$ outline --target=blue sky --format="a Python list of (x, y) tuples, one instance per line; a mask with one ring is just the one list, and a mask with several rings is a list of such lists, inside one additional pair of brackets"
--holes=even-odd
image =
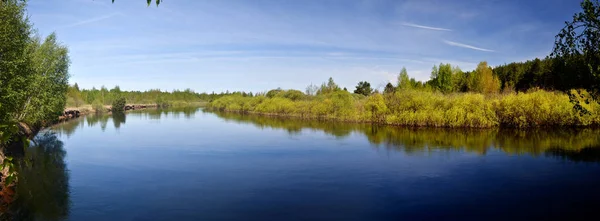
[(166, 0), (158, 7), (147, 7), (144, 0), (118, 0), (112, 5), (110, 0), (30, 0), (28, 10), (31, 21), (43, 36), (55, 31), (60, 40), (69, 47), (72, 63), (70, 68), (71, 82), (86, 88), (105, 86), (111, 88), (117, 85), (126, 90), (144, 90), (157, 88), (167, 90), (190, 88), (199, 92), (244, 90), (257, 92), (279, 87), (303, 90), (311, 83), (319, 84), (331, 77), (341, 86), (353, 90), (358, 81), (369, 81), (375, 88), (381, 88), (388, 82), (394, 82), (401, 67), (406, 67), (410, 76), (420, 80), (428, 80), (433, 65), (442, 62), (460, 66), (463, 70), (472, 70), (481, 60), (493, 65), (544, 57), (551, 51), (555, 35), (579, 8), (579, 0), (469, 0), (459, 1), (437, 0), (334, 0)]

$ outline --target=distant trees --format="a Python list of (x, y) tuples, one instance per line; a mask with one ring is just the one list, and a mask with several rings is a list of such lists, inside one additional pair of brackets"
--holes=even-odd
[(332, 93), (341, 90), (339, 86), (335, 83), (332, 77), (330, 77), (327, 82), (328, 83), (323, 83), (316, 93), (317, 95), (322, 94)]
[(71, 104), (77, 107), (81, 106), (85, 101), (83, 99), (81, 95), (81, 93), (77, 84), (72, 85), (74, 86), (69, 86), (67, 91), (67, 95), (68, 99), (67, 100), (67, 104)]
[(450, 64), (441, 64), (438, 66), (434, 66), (432, 69), (430, 80), (431, 85), (436, 89), (444, 93), (447, 93), (452, 92), (453, 88), (454, 88), (453, 84), (452, 75), (452, 68)]
[(501, 83), (497, 76), (494, 75), (492, 68), (488, 66), (487, 62), (484, 61), (479, 63), (477, 67), (473, 72), (469, 72), (466, 78), (467, 87), (467, 91), (471, 91), (475, 92), (488, 94), (493, 93), (498, 93), (500, 90)]
[(388, 82), (385, 87), (384, 90), (384, 94), (391, 94), (395, 92), (396, 90), (396, 89), (392, 84)]
[(109, 90), (103, 85), (100, 90), (95, 88), (89, 89), (78, 89), (78, 86), (74, 85), (69, 87), (67, 94), (67, 106), (74, 107), (84, 104), (95, 104), (94, 106), (99, 107), (103, 105), (111, 105), (119, 97), (124, 97), (128, 103), (137, 104), (156, 104), (159, 106), (168, 106), (174, 102), (183, 104), (204, 101), (210, 101), (225, 95), (238, 94), (244, 96), (254, 96), (253, 93), (240, 92), (214, 93), (197, 93), (190, 89), (180, 90), (175, 90), (171, 92), (163, 91), (157, 89), (153, 89), (146, 91), (122, 91), (119, 86), (115, 86), (114, 88)]
[(462, 71), (458, 66), (452, 68), (452, 91), (455, 92), (463, 92), (467, 90), (467, 74)]
[(398, 89), (409, 89), (413, 88), (413, 84), (411, 82), (411, 78), (410, 80), (406, 69), (406, 68), (403, 67), (400, 72), (398, 78), (397, 85)]
[(474, 82), (476, 86), (473, 91), (487, 94), (491, 93), (495, 93), (499, 92), (500, 88), (500, 82), (498, 78), (493, 74), (492, 68), (488, 66), (487, 62), (481, 62), (479, 64), (474, 72), (475, 76), (477, 76), (477, 82)]
[(355, 94), (360, 94), (366, 96), (370, 95), (373, 91), (373, 90), (371, 87), (370, 83), (369, 83), (365, 81), (360, 81), (362, 82), (359, 82), (354, 91)]
[(307, 95), (316, 95), (316, 94), (319, 89), (319, 87), (318, 86), (311, 83), (306, 89), (305, 92)]

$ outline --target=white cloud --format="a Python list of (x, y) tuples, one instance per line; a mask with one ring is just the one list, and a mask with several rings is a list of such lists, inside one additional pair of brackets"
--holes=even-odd
[(466, 44), (456, 42), (445, 40), (443, 40), (443, 42), (449, 45), (453, 46), (466, 48), (480, 51), (491, 52), (496, 52), (493, 50), (483, 48), (481, 48), (474, 46)]
[(69, 28), (83, 25), (100, 21), (107, 19), (108, 19), (117, 15), (121, 13), (113, 13), (107, 15), (93, 18), (79, 21), (68, 25), (62, 26), (62, 28)]
[(435, 27), (428, 26), (409, 23), (405, 22), (401, 24), (404, 26), (405, 26), (417, 28), (432, 30), (439, 31), (453, 31), (450, 29)]

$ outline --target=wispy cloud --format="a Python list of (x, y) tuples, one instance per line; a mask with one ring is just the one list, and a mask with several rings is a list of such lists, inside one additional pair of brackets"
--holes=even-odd
[(89, 19), (79, 21), (74, 23), (63, 26), (60, 28), (70, 28), (83, 25), (100, 21), (111, 18), (115, 16), (121, 14), (119, 13), (114, 13)]
[(445, 40), (443, 40), (443, 42), (449, 45), (453, 46), (466, 48), (480, 51), (489, 52), (496, 52), (493, 50), (487, 49), (474, 46), (466, 44), (456, 42)]
[(412, 23), (403, 22), (401, 25), (411, 27), (425, 29), (429, 30), (442, 31), (453, 31), (450, 29), (442, 28), (429, 26), (421, 25), (416, 24)]

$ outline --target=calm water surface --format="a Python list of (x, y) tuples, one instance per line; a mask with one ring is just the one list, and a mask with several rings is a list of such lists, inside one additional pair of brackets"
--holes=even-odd
[(576, 219), (599, 220), (600, 190), (600, 130), (473, 130), (413, 129), (261, 117), (207, 112), (200, 109), (135, 111), (121, 116), (91, 116), (53, 127), (54, 134), (40, 135), (26, 153), (29, 164), (21, 168), (19, 192), (22, 196), (18, 202), (23, 217), (40, 220), (349, 220), (521, 220)]

